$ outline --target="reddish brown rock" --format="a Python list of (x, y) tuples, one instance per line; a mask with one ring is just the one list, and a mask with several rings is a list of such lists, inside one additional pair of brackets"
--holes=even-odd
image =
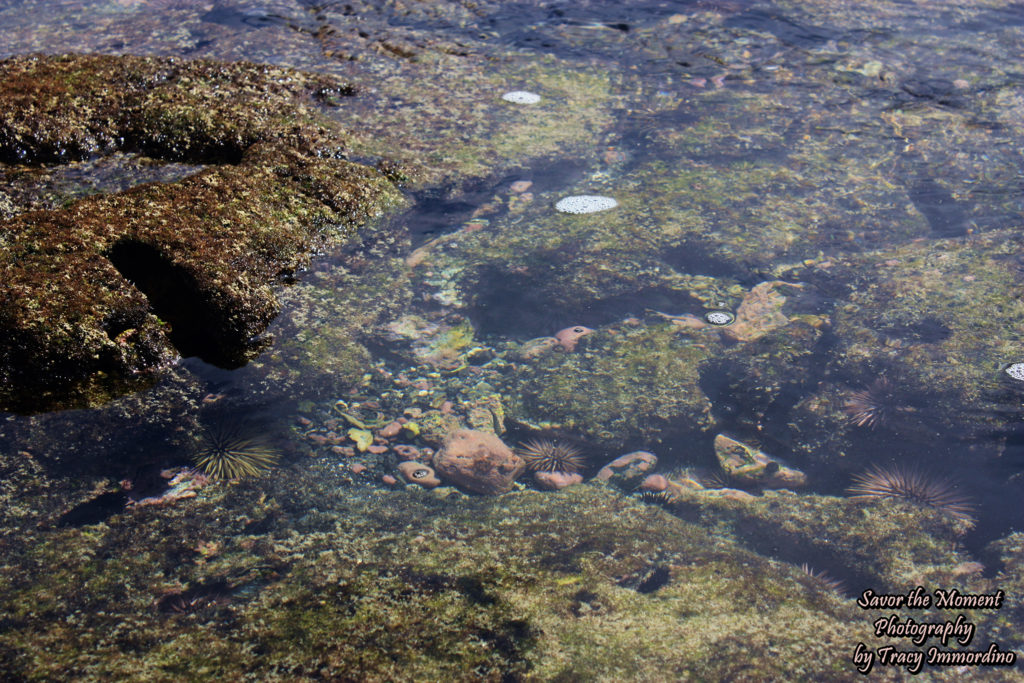
[(637, 451), (620, 456), (599, 470), (596, 478), (601, 481), (614, 483), (619, 486), (626, 486), (635, 485), (637, 481), (654, 469), (657, 464), (657, 458), (653, 453), (642, 451)]
[(402, 423), (396, 420), (387, 425), (379, 430), (378, 435), (384, 438), (392, 438), (398, 435), (402, 430)]
[(534, 473), (534, 479), (538, 487), (545, 490), (559, 490), (575, 484), (583, 483), (583, 476), (577, 473), (539, 471)]
[(580, 338), (594, 332), (594, 329), (580, 325), (562, 329), (555, 334), (555, 338), (560, 346), (566, 351), (570, 352), (574, 350)]
[(525, 469), (526, 463), (494, 434), (467, 429), (460, 429), (448, 434), (441, 449), (434, 457), (434, 466), (441, 477), (471, 491), (491, 495), (507, 492), (511, 489), (514, 481)]
[(661, 492), (666, 490), (669, 486), (669, 482), (667, 478), (662, 475), (657, 474), (653, 474), (647, 476), (642, 482), (640, 486), (641, 490), (653, 492)]

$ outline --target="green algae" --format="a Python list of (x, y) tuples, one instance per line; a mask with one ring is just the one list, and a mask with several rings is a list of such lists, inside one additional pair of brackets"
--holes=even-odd
[(691, 344), (669, 329), (623, 328), (586, 337), (577, 352), (549, 354), (519, 368), (509, 389), (512, 415), (528, 421), (551, 423), (575, 430), (609, 446), (620, 447), (642, 434), (648, 440), (657, 441), (661, 435), (675, 431), (700, 430), (709, 424), (710, 405), (698, 385), (700, 363), (708, 358), (709, 350), (701, 345)]
[[(2, 368), (5, 405), (39, 408), (69, 392), (72, 402), (94, 404), (121, 390), (130, 378), (162, 368), (177, 352), (201, 355), (219, 364), (236, 365), (262, 346), (253, 343), (279, 309), (268, 284), (306, 263), (309, 252), (338, 239), (397, 199), (395, 189), (374, 170), (327, 156), (341, 148), (341, 137), (318, 126), (309, 97), (313, 89), (323, 89), (325, 80), (249, 65), (115, 57), (32, 57), (5, 61), (3, 99), (9, 103), (0, 122), (0, 156), (34, 163), (99, 154), (127, 147), (172, 159), (202, 160), (219, 164), (174, 183), (145, 185), (121, 193), (83, 198), (62, 209), (18, 215), (4, 226), (3, 269), (8, 288), (3, 304), (6, 345)], [(27, 385), (55, 390), (23, 405)], [(71, 272), (83, 279), (72, 287)]]
[[(9, 577), (0, 593), (6, 612), (16, 614), (28, 595), (42, 608), (31, 613), (32, 628), (19, 617), (1, 636), (12, 672), (34, 677), (60, 670), (155, 679), (174, 671), (203, 675), (309, 678), (342, 668), (361, 679), (414, 678), (491, 679), (509, 672), (546, 679), (562, 674), (610, 680), (630, 668), (643, 679), (672, 675), (720, 678), (736, 664), (715, 655), (724, 648), (746, 653), (762, 650), (770, 639), (792, 655), (758, 660), (759, 675), (812, 675), (834, 670), (838, 651), (866, 636), (869, 625), (836, 600), (803, 583), (800, 572), (656, 508), (641, 506), (605, 487), (579, 486), (554, 495), (525, 491), (490, 500), (465, 498), (439, 500), (429, 493), (381, 493), (362, 488), (339, 491), (337, 470), (325, 469), (308, 481), (282, 473), (260, 484), (266, 488), (257, 500), (252, 484), (219, 485), (172, 506), (125, 512), (99, 525), (38, 534), (36, 551), (1, 569)], [(228, 594), (209, 595), (177, 613), (158, 607), (174, 593), (226, 576), (242, 577)], [(650, 594), (634, 588), (656, 567), (667, 567), (668, 583)], [(28, 566), (63, 567), (31, 578), (21, 573)], [(146, 545), (145, 555), (116, 551), (126, 543)], [(754, 599), (762, 616), (752, 620), (746, 611)], [(223, 519), (216, 532), (206, 524), (213, 515)], [(40, 646), (51, 652), (45, 660), (31, 655)], [(503, 540), (500, 547), (481, 542), (498, 534)]]
[[(502, 172), (535, 154), (578, 154), (599, 168), (572, 188), (536, 189), (533, 199), (500, 198), (510, 217), (492, 213), (482, 229), (437, 239), (410, 274), (398, 264), (306, 283), (279, 298), (299, 310), (274, 329), (280, 340), (254, 367), (250, 391), (337, 397), (348, 390), (394, 392), (387, 401), (423, 408), (424, 435), (435, 440), (462, 422), (492, 427), (502, 416), (571, 428), (614, 447), (713, 433), (715, 420), (734, 423), (773, 446), (819, 464), (811, 485), (820, 487), (884, 454), (936, 449), (936, 469), (952, 460), (935, 441), (955, 424), (973, 429), (1014, 428), (1019, 410), (994, 415), (987, 400), (1008, 387), (1001, 368), (1019, 348), (1015, 253), (1013, 193), (988, 191), (1014, 182), (1020, 109), (1012, 63), (997, 45), (1020, 43), (1012, 27), (986, 45), (934, 39), (935, 16), (966, 21), (985, 16), (984, 6), (819, 3), (783, 3), (787, 18), (831, 36), (841, 27), (860, 33), (797, 48), (769, 31), (747, 31), (725, 21), (736, 8), (703, 5), (680, 18), (632, 26), (628, 40), (671, 62), (688, 61), (657, 85), (675, 92), (651, 105), (653, 85), (609, 68), (542, 58), (543, 67), (519, 69), (533, 58), (489, 59), (484, 41), (455, 44), (408, 25), (383, 27), (368, 9), (358, 32), (324, 7), (313, 56), (300, 42), (313, 33), (265, 26), (281, 42), (279, 55), (249, 37), (223, 37), (208, 48), (339, 71), (350, 66), (401, 103), (389, 113), (382, 131), (372, 116), (355, 123), (348, 150), (404, 158), (415, 186)], [(848, 660), (854, 642), (869, 639), (869, 619), (795, 569), (809, 557), (845, 569), (852, 588), (883, 585), (900, 592), (917, 580), (978, 591), (1019, 584), (1018, 534), (993, 544), (1003, 566), (993, 579), (957, 572), (969, 559), (950, 520), (893, 502), (869, 504), (814, 495), (769, 494), (745, 506), (721, 501), (683, 502), (676, 511), (699, 526), (584, 489), (491, 502), (346, 488), (277, 494), (292, 507), (258, 510), (255, 499), (284, 485), (273, 480), (218, 501), (245, 522), (229, 528), (240, 540), (212, 566), (200, 552), (183, 556), (156, 534), (185, 539), (171, 524), (122, 537), (119, 547), (157, 546), (168, 554), (159, 572), (92, 563), (80, 576), (108, 570), (135, 590), (155, 575), (159, 586), (131, 594), (103, 582), (89, 588), (118, 598), (121, 611), (104, 621), (62, 597), (79, 570), (39, 580), (46, 624), (7, 632), (20, 672), (106, 672), (125, 677), (235, 676), (313, 678), (343, 669), (367, 679), (460, 677), (498, 678), (502, 672), (542, 679), (856, 679)], [(806, 287), (784, 311), (791, 321), (753, 343), (724, 344), (716, 332), (677, 330), (642, 311), (652, 291), (676, 305), (667, 314), (698, 313), (703, 306), (735, 309), (752, 284), (783, 276)], [(402, 346), (399, 361), (374, 361), (386, 322), (403, 318), (413, 295), (430, 294), (445, 310), (432, 319), (460, 320), (497, 360), (441, 373)], [(292, 569), (264, 586), (182, 615), (154, 615), (153, 602), (241, 566), (286, 555)], [(608, 294), (628, 297), (573, 354), (557, 352), (526, 365), (501, 353), (519, 340), (582, 322), (573, 316), (607, 303)], [(904, 396), (928, 395), (931, 406), (897, 405), (894, 420), (873, 430), (852, 424), (845, 403), (881, 373), (897, 382)], [(556, 313), (542, 330), (534, 319), (496, 331), (475, 320), (493, 299), (495, 272)], [(623, 169), (597, 161), (598, 149), (615, 146), (613, 116), (629, 124), (638, 102), (656, 119), (644, 130), (665, 156)], [(588, 219), (547, 214), (560, 191), (597, 188), (621, 199), (621, 211)], [(80, 536), (31, 537), (58, 547), (34, 557), (33, 569), (74, 559), (105, 531), (85, 528)], [(1019, 643), (1019, 608), (976, 617), (984, 633), (1010, 648)], [(397, 3), (395, 11), (474, 24), (473, 12), (450, 3)], [(203, 30), (194, 19), (171, 31), (148, 31), (145, 45), (195, 47)], [(565, 27), (568, 44), (606, 43), (625, 48), (628, 38), (607, 27)], [(545, 95), (544, 108), (527, 110), (499, 102), (501, 90), (534, 85)], [(964, 222), (933, 225), (928, 194), (951, 197)], [(967, 79), (970, 87), (921, 91), (917, 70)], [(670, 583), (648, 595), (632, 588), (655, 566), (668, 566)], [(959, 464), (985, 462), (999, 450), (975, 442), (956, 453)], [(333, 462), (313, 461), (311, 470), (338, 487), (350, 484)], [(726, 72), (723, 88), (697, 89), (680, 80)], [(704, 450), (685, 442), (667, 460), (698, 461)], [(201, 510), (212, 529), (225, 517), (201, 500), (181, 510)], [(210, 127), (169, 110), (160, 125)], [(427, 389), (378, 381), (394, 372)], [(14, 487), (45, 478), (20, 469)], [(959, 102), (977, 102), (977, 116), (956, 111)], [(981, 57), (973, 69), (950, 52)], [(35, 654), (41, 645), (59, 654), (53, 662)], [(470, 354), (468, 344), (452, 351), (460, 362)], [(900, 30), (877, 31), (880, 22), (895, 22)], [(206, 542), (211, 530), (186, 528)], [(575, 90), (585, 96), (560, 110)]]

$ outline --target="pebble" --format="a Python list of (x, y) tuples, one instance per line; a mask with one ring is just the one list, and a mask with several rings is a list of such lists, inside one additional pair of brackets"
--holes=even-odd
[(398, 435), (402, 429), (403, 424), (397, 421), (393, 421), (378, 431), (379, 436), (386, 438), (391, 438)]

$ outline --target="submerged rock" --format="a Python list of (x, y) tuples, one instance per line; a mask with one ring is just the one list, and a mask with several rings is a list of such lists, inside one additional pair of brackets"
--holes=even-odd
[(468, 429), (458, 429), (447, 437), (442, 448), (434, 457), (434, 465), (438, 473), (445, 479), (457, 485), (478, 493), (496, 495), (511, 490), (514, 480), (526, 469), (526, 463), (494, 434)]
[(538, 487), (545, 490), (560, 490), (566, 487), (582, 483), (583, 479), (582, 475), (577, 472), (570, 473), (554, 471), (539, 471), (534, 473), (533, 477)]
[(598, 480), (611, 483), (624, 488), (630, 488), (634, 486), (657, 466), (658, 459), (653, 453), (642, 451), (635, 451), (618, 457), (600, 469), (596, 476)]
[[(266, 340), (259, 337), (279, 309), (270, 284), (304, 264), (309, 252), (341, 237), (398, 197), (394, 186), (378, 171), (341, 159), (341, 135), (325, 128), (315, 113), (314, 95), (326, 88), (350, 93), (351, 87), (291, 70), (248, 64), (131, 57), (69, 56), (12, 58), (0, 63), (0, 161), (44, 164), (118, 151), (140, 152), (153, 157), (209, 164), (205, 169), (176, 183), (143, 185), (115, 194), (86, 197), (58, 210), (23, 213), (1, 224), (0, 271), (5, 287), (0, 297), (0, 406), (35, 409), (50, 406), (70, 393), (73, 403), (93, 403), (124, 388), (120, 386), (185, 354), (227, 367), (243, 364)], [(29, 406), (19, 405), (27, 392), (35, 395)]]
[(743, 483), (768, 488), (792, 488), (806, 486), (807, 480), (803, 472), (787, 466), (771, 456), (720, 433), (714, 440), (715, 453), (724, 472), (734, 479)]

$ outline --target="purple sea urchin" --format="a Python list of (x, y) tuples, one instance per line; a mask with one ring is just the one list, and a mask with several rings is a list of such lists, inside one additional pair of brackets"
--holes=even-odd
[(855, 498), (895, 498), (939, 510), (971, 525), (976, 521), (973, 515), (974, 507), (967, 498), (960, 495), (955, 491), (952, 483), (942, 480), (933, 479), (917, 469), (896, 467), (888, 469), (875, 466), (866, 472), (852, 476), (855, 482), (846, 490)]
[(526, 463), (528, 468), (532, 471), (541, 471), (570, 473), (579, 472), (586, 464), (586, 459), (581, 451), (576, 447), (556, 441), (535, 439), (519, 445), (516, 452)]

